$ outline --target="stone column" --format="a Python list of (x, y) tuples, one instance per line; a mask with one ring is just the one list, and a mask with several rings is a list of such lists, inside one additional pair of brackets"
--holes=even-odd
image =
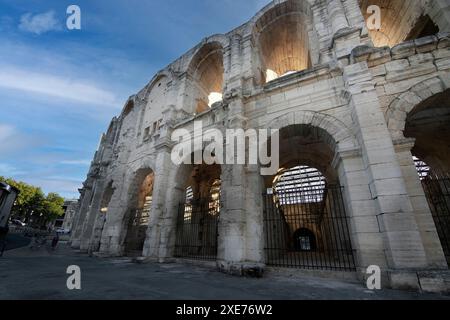
[[(257, 204), (257, 199), (246, 199), (251, 193), (250, 189), (257, 186), (250, 186), (248, 179), (249, 178), (246, 166), (242, 164), (237, 164), (236, 157), (233, 164), (226, 164), (222, 166), (222, 174), (221, 178), (222, 182), (222, 193), (221, 198), (222, 206), (220, 215), (218, 245), (218, 254), (217, 261), (219, 269), (228, 273), (241, 275), (246, 273), (247, 268), (255, 268), (254, 264), (261, 260), (259, 239), (255, 239), (256, 244), (248, 241), (251, 236), (258, 236), (258, 233), (262, 234), (259, 229), (262, 225), (257, 216), (260, 212), (255, 212), (256, 208), (249, 208), (250, 204)], [(233, 129), (245, 129), (246, 125), (246, 119), (242, 116), (243, 112), (243, 104), (240, 96), (235, 96), (229, 103), (228, 128)], [(253, 235), (249, 236), (252, 220), (255, 220), (254, 229), (257, 233)], [(256, 179), (253, 171), (252, 177)]]
[(331, 22), (332, 32), (334, 36), (339, 31), (345, 28), (348, 28), (349, 26), (346, 16), (344, 8), (341, 0), (326, 0), (328, 1), (327, 5), (329, 21)]
[(373, 199), (369, 185), (369, 177), (363, 160), (361, 156), (360, 150), (341, 151), (336, 156), (333, 165), (336, 169), (339, 175), (339, 179), (340, 183), (343, 187), (343, 194), (345, 201), (346, 211), (350, 224), (350, 232), (352, 243), (352, 248), (356, 254), (356, 265), (359, 275), (365, 275), (368, 266), (377, 265), (384, 270), (388, 267), (384, 251), (383, 235), (380, 231), (377, 219), (377, 212), (375, 200)]
[(262, 195), (264, 191), (264, 181), (261, 174), (259, 165), (249, 165), (246, 169), (246, 178), (245, 199), (246, 200), (245, 221), (246, 225), (245, 230), (245, 237), (246, 241), (245, 252), (246, 261), (251, 265), (259, 265), (262, 267), (265, 262), (265, 254), (264, 249), (265, 245), (264, 222), (263, 212), (264, 210), (264, 201)]
[(86, 218), (89, 208), (93, 190), (92, 189), (92, 182), (87, 181), (84, 187), (84, 194), (79, 210), (76, 224), (72, 231), (71, 247), (75, 249), (79, 249), (81, 244), (81, 240), (82, 232)]
[(428, 262), (429, 267), (436, 268), (447, 268), (447, 263), (436, 228), (421, 181), (416, 168), (411, 151), (415, 143), (414, 139), (405, 139), (395, 141), (395, 148), (405, 182), (407, 191), (412, 205), (421, 236)]
[(91, 239), (95, 224), (97, 220), (100, 213), (100, 207), (104, 190), (105, 184), (104, 180), (97, 180), (96, 186), (94, 194), (92, 203), (86, 216), (85, 221), (81, 235), (80, 246), (80, 250), (87, 252), (89, 248)]
[(150, 213), (149, 222), (146, 239), (144, 246), (143, 255), (145, 257), (159, 258), (161, 241), (161, 228), (165, 212), (166, 196), (171, 194), (171, 191), (168, 187), (168, 182), (171, 158), (169, 145), (163, 144), (156, 148), (158, 149), (154, 173), (154, 184), (152, 196), (152, 205)]
[(408, 269), (418, 269), (427, 267), (426, 256), (418, 226), (414, 216), (414, 211), (408, 195), (405, 183), (390, 134), (388, 130), (376, 91), (373, 84), (372, 77), (366, 62), (361, 62), (344, 67), (344, 79), (349, 98), (349, 105), (351, 114), (357, 130), (357, 136), (362, 148), (364, 165), (368, 172), (371, 195), (376, 204), (376, 214), (380, 230), (384, 238), (385, 251), (389, 268), (396, 271), (391, 273), (391, 284), (396, 287), (401, 287), (405, 286), (417, 288), (418, 284), (417, 275), (413, 273), (408, 273)]
[(106, 220), (101, 239), (100, 252), (102, 254), (113, 256), (119, 256), (123, 254), (123, 249), (121, 241), (124, 230), (123, 229), (127, 227), (124, 218), (128, 210), (129, 192), (130, 186), (134, 177), (133, 173), (128, 175), (125, 172), (121, 175), (117, 174), (116, 177), (123, 176), (122, 180), (117, 178), (115, 184), (117, 188), (114, 192), (108, 207), (108, 211), (106, 215)]

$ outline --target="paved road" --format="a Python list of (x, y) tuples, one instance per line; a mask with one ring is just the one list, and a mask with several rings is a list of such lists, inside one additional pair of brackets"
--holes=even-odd
[(30, 238), (25, 237), (21, 235), (13, 234), (8, 234), (6, 238), (6, 247), (5, 249), (6, 251), (15, 249), (27, 246), (30, 244), (31, 240)]
[[(177, 264), (137, 264), (125, 259), (107, 259), (91, 258), (86, 255), (73, 252), (62, 244), (55, 252), (48, 249), (32, 252), (26, 248), (6, 252), (4, 258), (0, 258), (0, 299), (203, 299), (249, 300), (258, 299), (264, 300), (277, 299), (377, 299), (450, 299), (439, 295), (427, 295), (389, 290), (376, 292), (367, 290), (359, 284), (307, 277), (294, 279), (279, 275), (270, 275), (262, 279), (232, 277), (206, 268)], [(66, 270), (69, 265), (77, 265), (81, 267), (82, 275), (82, 291), (69, 291), (66, 287), (67, 274)]]

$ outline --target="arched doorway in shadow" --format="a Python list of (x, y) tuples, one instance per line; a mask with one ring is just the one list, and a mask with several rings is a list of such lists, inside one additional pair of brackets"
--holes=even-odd
[(299, 252), (306, 251), (306, 252), (311, 251), (315, 251), (317, 247), (316, 238), (315, 234), (310, 230), (305, 228), (301, 228), (296, 231), (295, 232), (293, 236), (294, 249)]
[(442, 93), (432, 96), (415, 107), (408, 113), (404, 133), (405, 138), (415, 138), (415, 143), (412, 152), (417, 171), (429, 205), (440, 241), (448, 264), (450, 264), (450, 146), (449, 142), (450, 132), (450, 89)]
[(185, 193), (184, 201), (179, 203), (176, 230), (175, 248), (174, 257), (201, 260), (215, 260), (217, 256), (218, 236), (218, 226), (220, 215), (220, 205), (221, 169), (220, 165), (210, 165), (202, 164), (200, 165), (182, 165), (190, 168), (185, 168), (189, 173), (184, 183)]
[(154, 172), (150, 169), (144, 169), (137, 172), (131, 191), (130, 207), (125, 218), (126, 228), (126, 235), (124, 241), (124, 250), (126, 255), (131, 256), (140, 256), (142, 253), (145, 241), (151, 211), (153, 196), (154, 178), (155, 180)]
[(264, 178), (266, 191), (263, 196), (265, 205), (264, 218), (266, 264), (281, 267), (328, 270), (355, 271), (355, 256), (351, 241), (349, 218), (346, 213), (345, 201), (337, 172), (332, 165), (335, 155), (334, 140), (325, 130), (309, 125), (291, 125), (280, 130), (280, 168), (274, 176)]

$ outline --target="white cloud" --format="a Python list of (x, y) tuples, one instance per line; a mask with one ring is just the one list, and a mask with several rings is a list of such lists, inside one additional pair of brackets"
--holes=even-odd
[(26, 173), (24, 172), (19, 170), (13, 166), (10, 165), (5, 163), (0, 163), (0, 176), (3, 176), (9, 178), (9, 177), (13, 177), (17, 175), (21, 175)]
[(15, 134), (15, 129), (13, 126), (4, 124), (0, 124), (0, 144), (2, 144), (12, 136)]
[(91, 160), (66, 160), (59, 162), (64, 165), (84, 166), (89, 166), (91, 164)]
[(0, 87), (19, 90), (25, 92), (41, 94), (58, 98), (72, 100), (81, 103), (93, 105), (99, 105), (112, 107), (116, 109), (120, 103), (114, 93), (100, 88), (93, 83), (86, 80), (77, 80), (66, 77), (43, 73), (32, 72), (28, 70), (8, 66), (0, 67)]
[(40, 145), (42, 142), (38, 137), (34, 136), (27, 135), (20, 132), (13, 126), (6, 124), (0, 123), (0, 160), (5, 159), (15, 154), (31, 148), (35, 146)]
[(21, 16), (19, 27), (19, 29), (26, 32), (30, 32), (39, 35), (51, 31), (57, 31), (62, 29), (60, 22), (56, 19), (54, 11), (50, 11), (43, 13), (34, 15), (30, 13), (27, 13)]
[(66, 198), (78, 198), (79, 194), (78, 189), (82, 187), (82, 181), (73, 180), (69, 178), (59, 177), (49, 177), (39, 178), (32, 177), (24, 179), (24, 181), (33, 185), (41, 187), (45, 193), (53, 192), (57, 192), (62, 196)]

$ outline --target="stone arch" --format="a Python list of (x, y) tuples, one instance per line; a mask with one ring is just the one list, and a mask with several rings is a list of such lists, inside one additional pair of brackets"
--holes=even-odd
[[(127, 191), (126, 205), (123, 212), (121, 226), (122, 224), (120, 239), (120, 243), (125, 254), (127, 253), (127, 240), (130, 232), (135, 232), (136, 230), (130, 230), (130, 222), (133, 218), (133, 215), (137, 214), (137, 210), (144, 210), (143, 204), (141, 200), (140, 193), (141, 189), (147, 178), (151, 175), (153, 175), (153, 185), (155, 180), (155, 171), (151, 168), (154, 168), (147, 163), (143, 163), (137, 170), (133, 171)], [(138, 229), (141, 228), (141, 231), (137, 230), (144, 235), (144, 237), (141, 242), (142, 248), (145, 240), (145, 232), (148, 226), (140, 227), (138, 225)]]
[(388, 128), (394, 141), (403, 139), (407, 116), (415, 107), (429, 98), (437, 94), (441, 93), (450, 88), (450, 84), (449, 81), (439, 76), (433, 78), (420, 83), (412, 87), (406, 92), (397, 97), (389, 106), (385, 113), (385, 117)]
[(216, 102), (221, 101), (223, 96), (225, 72), (224, 63), (224, 48), (221, 41), (207, 41), (202, 44), (192, 57), (187, 70), (191, 84), (190, 89), (190, 94), (192, 99), (193, 109), (195, 113), (200, 113), (206, 110)]
[[(369, 34), (372, 40), (373, 44), (377, 47), (387, 46), (392, 47), (402, 42), (437, 33), (439, 29), (433, 15), (429, 15), (428, 9), (431, 5), (428, 0), (408, 0), (410, 1), (396, 0), (387, 1), (379, 0), (360, 0), (359, 3), (363, 16), (366, 21), (372, 14), (367, 12), (368, 7), (372, 5), (376, 5), (380, 7), (381, 11), (381, 28), (378, 30), (369, 30)], [(430, 1), (434, 4), (438, 1)]]
[[(345, 187), (344, 170), (337, 159), (345, 159), (341, 154), (348, 152), (357, 153), (358, 144), (355, 135), (339, 120), (326, 114), (310, 111), (300, 111), (276, 118), (269, 123), (269, 129), (279, 129), (279, 148), (275, 149), (279, 154), (280, 161), (277, 173), (270, 176), (264, 176), (264, 183), (267, 191), (263, 195), (263, 199), (266, 204), (266, 215), (271, 218), (265, 220), (265, 230), (277, 230), (270, 233), (266, 231), (265, 247), (267, 265), (277, 265), (302, 267), (306, 265), (312, 267), (320, 267), (323, 262), (295, 253), (292, 249), (296, 239), (295, 231), (305, 227), (313, 231), (320, 243), (319, 249), (323, 258), (331, 263), (330, 257), (342, 254), (342, 258), (333, 268), (346, 268), (353, 269), (356, 264), (353, 250), (356, 246), (351, 227), (348, 223), (348, 202), (345, 197), (348, 192)], [(320, 220), (312, 218), (315, 214), (327, 218), (330, 224), (316, 223)], [(286, 179), (280, 182), (281, 186), (274, 187), (278, 175), (287, 173)], [(278, 227), (274, 228), (274, 221), (278, 221)], [(331, 252), (335, 253), (328, 257)]]
[(259, 60), (259, 65), (254, 69), (258, 69), (257, 76), (261, 83), (268, 82), (289, 73), (300, 71), (310, 68), (314, 64), (318, 62), (318, 54), (311, 53), (318, 53), (317, 43), (314, 39), (315, 31), (313, 21), (313, 17), (310, 3), (305, 0), (289, 0), (275, 3), (265, 8), (252, 19), (250, 23), (251, 31)]
[(124, 118), (134, 110), (135, 104), (135, 96), (131, 96), (126, 102), (121, 114), (122, 119)]
[(100, 209), (102, 213), (106, 213), (108, 209), (110, 203), (115, 191), (116, 191), (116, 188), (114, 184), (114, 180), (109, 180), (105, 185), (105, 187), (102, 194), (102, 199), (100, 205)]
[(169, 79), (169, 81), (173, 81), (174, 77), (173, 72), (170, 70), (161, 70), (156, 74), (145, 88), (144, 91), (144, 97), (145, 99), (148, 97), (155, 85), (157, 85), (160, 80), (165, 77)]
[(359, 148), (359, 144), (355, 135), (343, 122), (332, 116), (323, 113), (312, 111), (298, 111), (281, 116), (268, 123), (268, 128), (281, 130), (282, 128), (297, 125), (307, 125), (321, 129), (321, 133), (326, 141), (330, 144), (331, 148), (336, 152), (354, 150)]

